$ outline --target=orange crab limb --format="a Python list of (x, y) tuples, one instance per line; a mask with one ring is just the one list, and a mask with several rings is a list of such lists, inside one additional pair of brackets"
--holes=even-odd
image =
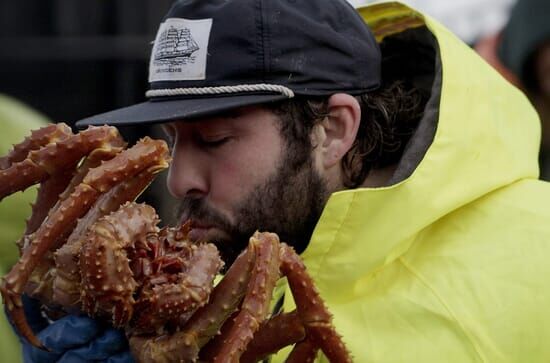
[(307, 335), (315, 345), (320, 348), (328, 359), (332, 362), (352, 362), (351, 357), (340, 337), (336, 332), (332, 322), (332, 317), (316, 289), (312, 279), (306, 271), (305, 266), (293, 249), (285, 244), (281, 244), (281, 272), (286, 276), (296, 304), (298, 313), (306, 330)]
[(245, 295), (251, 272), (256, 259), (256, 245), (249, 245), (247, 249), (240, 254), (231, 266), (223, 278), (214, 289), (210, 297), (209, 303), (194, 314), (184, 328), (186, 331), (193, 332), (197, 335), (198, 346), (202, 347), (213, 337), (217, 334), (220, 328), (233, 312), (236, 311)]
[(247, 347), (246, 352), (240, 357), (240, 362), (245, 363), (254, 363), (262, 360), (275, 353), (286, 346), (294, 344), (303, 340), (306, 336), (305, 330), (298, 315), (297, 310), (290, 313), (282, 313), (278, 314), (261, 324), (252, 341)]
[(105, 126), (100, 127), (91, 127), (80, 133), (47, 145), (39, 150), (33, 150), (29, 152), (27, 158), (20, 162), (14, 163), (4, 170), (0, 170), (0, 200), (9, 195), (15, 192), (23, 190), (32, 185), (43, 181), (50, 176), (69, 169), (73, 169), (83, 157), (89, 154), (96, 149), (101, 149), (120, 148), (126, 146), (116, 128)]
[(280, 263), (279, 250), (279, 240), (276, 234), (270, 233), (262, 233), (256, 232), (249, 242), (253, 245), (258, 245), (256, 259), (248, 287), (240, 312), (235, 318), (231, 328), (224, 339), (224, 343), (221, 349), (212, 361), (215, 362), (237, 362), (263, 321), (267, 315), (272, 294), (275, 284), (279, 277), (279, 267)]
[(32, 206), (31, 215), (27, 221), (24, 237), (19, 241), (17, 243), (20, 248), (20, 250), (25, 247), (24, 239), (37, 230), (46, 218), (51, 208), (56, 204), (59, 199), (59, 195), (67, 188), (73, 176), (73, 171), (66, 171), (68, 172), (57, 174), (42, 182), (38, 190), (36, 200)]
[(103, 314), (112, 312), (112, 319), (115, 327), (121, 327), (132, 317), (134, 300), (133, 295), (137, 285), (129, 266), (126, 249), (132, 245), (133, 241), (143, 239), (150, 233), (154, 233), (158, 231), (156, 226), (159, 220), (154, 209), (148, 205), (128, 203), (115, 212), (100, 219), (89, 232), (89, 238), (81, 249), (80, 266), (82, 277), (82, 298), (83, 310), (90, 316), (96, 316), (98, 312)]
[(159, 165), (157, 169), (153, 168), (145, 171), (133, 178), (126, 180), (100, 197), (93, 207), (78, 223), (65, 244), (58, 249), (55, 253), (55, 263), (56, 277), (53, 283), (53, 300), (62, 306), (65, 310), (75, 312), (80, 311), (81, 286), (80, 288), (81, 278), (78, 255), (85, 241), (86, 234), (89, 228), (100, 218), (110, 213), (115, 211), (124, 203), (135, 200), (152, 181), (156, 173), (164, 169), (164, 165)]
[(45, 219), (51, 208), (56, 204), (66, 199), (82, 181), (90, 169), (98, 166), (104, 161), (111, 159), (123, 149), (114, 146), (113, 148), (108, 148), (94, 150), (85, 160), (77, 170), (69, 169), (53, 175), (41, 183), (40, 187), (37, 194), (37, 199), (33, 206), (31, 216), (27, 222), (27, 228), (21, 241), (17, 243), (21, 250), (28, 246), (22, 241), (30, 241), (29, 234), (36, 231)]
[[(31, 216), (27, 221), (27, 226), (24, 235), (16, 243), (19, 249), (19, 254), (22, 255), (24, 249), (30, 245), (34, 237), (34, 233), (44, 221), (49, 211), (55, 204), (58, 200), (59, 196), (69, 183), (73, 174), (68, 172), (60, 174), (54, 176), (41, 183), (40, 187), (38, 190), (36, 202), (32, 206), (32, 211)], [(52, 291), (53, 275), (50, 270), (53, 265), (53, 254), (49, 252), (44, 255), (31, 276), (25, 288), (25, 292), (29, 295), (42, 301), (51, 301)]]
[[(296, 344), (289, 355), (285, 361), (285, 363), (313, 363), (316, 357), (318, 350), (317, 346), (313, 342), (310, 338), (307, 338), (297, 343)], [(334, 363), (339, 363), (338, 361)]]
[(13, 318), (14, 323), (24, 337), (37, 346), (42, 346), (29, 328), (25, 321), (20, 295), (34, 268), (38, 263), (44, 253), (51, 249), (58, 236), (62, 235), (67, 227), (72, 225), (78, 218), (82, 217), (101, 194), (111, 189), (121, 181), (135, 176), (144, 170), (159, 164), (167, 164), (168, 156), (168, 149), (166, 143), (145, 138), (129, 149), (122, 152), (114, 158), (91, 170), (81, 183), (69, 197), (54, 208), (43, 225), (37, 230), (36, 235), (30, 246), (24, 252), (22, 257), (2, 280), (0, 286), (0, 291), (8, 308), (8, 312)]
[[(289, 344), (297, 344), (287, 359), (288, 363), (313, 361), (320, 347), (331, 362), (339, 363), (350, 362), (351, 358), (333, 327), (331, 317), (313, 286), (313, 280), (306, 274), (305, 267), (297, 255), (290, 247), (280, 243), (276, 235), (269, 233), (257, 233), (251, 238), (248, 248), (239, 256), (226, 275), (214, 290), (209, 303), (200, 309), (181, 330), (174, 333), (155, 337), (135, 335), (130, 337), (130, 347), (133, 355), (138, 362), (164, 362), (179, 361), (192, 362), (196, 361), (213, 362), (255, 362)], [(269, 320), (265, 321), (274, 284), (279, 277), (279, 265), (282, 273), (288, 277), (290, 286), (298, 307), (297, 311), (278, 315)], [(245, 299), (241, 305), (242, 293)], [(335, 347), (325, 346), (333, 343)]]
[(69, 126), (63, 123), (51, 124), (43, 127), (37, 130), (33, 130), (30, 136), (26, 137), (23, 142), (16, 144), (10, 152), (5, 156), (0, 158), (0, 169), (6, 169), (14, 163), (20, 162), (26, 159), (29, 152), (40, 148), (51, 143), (55, 143), (67, 138), (73, 134)]
[(180, 361), (189, 362), (196, 361), (200, 350), (211, 338), (217, 334), (221, 326), (237, 308), (244, 296), (256, 255), (255, 246), (249, 246), (244, 252), (239, 255), (227, 272), (223, 280), (218, 283), (212, 292), (209, 302), (198, 310), (184, 326), (182, 330), (171, 335), (163, 335), (159, 337), (142, 336), (136, 335), (130, 337), (130, 347), (133, 357), (139, 362), (169, 362)]
[[(102, 162), (112, 159), (116, 154), (120, 152), (121, 148), (112, 148), (108, 149), (96, 149), (89, 155), (85, 159), (78, 168), (76, 172), (73, 171), (56, 174), (45, 181), (41, 183), (36, 204), (33, 207), (33, 212), (28, 224), (28, 228), (34, 228), (33, 232), (41, 225), (52, 205), (48, 205), (53, 202), (58, 204), (69, 197), (75, 189), (83, 180), (90, 169), (100, 166)], [(54, 267), (55, 263), (53, 254), (59, 247), (65, 243), (76, 222), (65, 230), (64, 234), (58, 237), (56, 242), (44, 256), (33, 272), (26, 286), (25, 291), (28, 295), (38, 299), (48, 308), (59, 305), (59, 301), (54, 303), (54, 281), (57, 279)], [(34, 237), (33, 235), (24, 235), (23, 239), (24, 243), (18, 242), (22, 251), (26, 249)], [(45, 195), (49, 193), (52, 195)]]

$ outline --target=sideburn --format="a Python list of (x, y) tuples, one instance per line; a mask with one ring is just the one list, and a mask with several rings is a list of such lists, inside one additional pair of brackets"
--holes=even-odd
[(286, 145), (281, 161), (276, 170), (268, 180), (261, 185), (247, 198), (246, 203), (238, 208), (241, 219), (238, 223), (238, 230), (247, 234), (252, 234), (255, 230), (246, 230), (251, 227), (265, 231), (277, 232), (281, 240), (294, 247), (300, 254), (306, 248), (330, 194), (325, 182), (316, 170), (313, 163), (311, 143), (302, 140), (290, 139), (283, 135)]

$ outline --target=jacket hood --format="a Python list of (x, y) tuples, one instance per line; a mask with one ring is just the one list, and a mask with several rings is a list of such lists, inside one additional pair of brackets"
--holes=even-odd
[(378, 188), (362, 188), (334, 193), (330, 198), (315, 230), (309, 245), (302, 256), (322, 295), (338, 300), (353, 299), (354, 290), (350, 285), (359, 288), (366, 278), (407, 251), (423, 229), (448, 214), (491, 192), (523, 179), (538, 177), (538, 153), (540, 138), (540, 129), (538, 117), (525, 96), (505, 80), (464, 43), (433, 19), (397, 2), (384, 2), (358, 9), (379, 40), (408, 32), (422, 44), (432, 49), (433, 67), (431, 94), (423, 119), (400, 161), (391, 185)]

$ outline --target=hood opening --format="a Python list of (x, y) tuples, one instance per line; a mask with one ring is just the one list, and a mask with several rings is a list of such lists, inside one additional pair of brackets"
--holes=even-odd
[(424, 114), (405, 148), (402, 156), (393, 175), (384, 187), (397, 184), (410, 176), (421, 161), (432, 142), (436, 132), (441, 91), (442, 69), (437, 42), (435, 38), (425, 25), (406, 30), (399, 33), (386, 36), (380, 44), (382, 55), (382, 70), (390, 68), (392, 73), (384, 75), (395, 80), (402, 79), (409, 81), (416, 87), (430, 95), (424, 109)]

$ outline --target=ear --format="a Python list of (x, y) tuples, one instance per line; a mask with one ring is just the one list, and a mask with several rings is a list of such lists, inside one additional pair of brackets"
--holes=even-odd
[(323, 168), (330, 169), (339, 164), (342, 159), (352, 146), (356, 138), (361, 118), (361, 110), (358, 102), (353, 96), (342, 93), (331, 95), (328, 102), (328, 117), (319, 125), (320, 129), (321, 137), (318, 141), (319, 154)]

